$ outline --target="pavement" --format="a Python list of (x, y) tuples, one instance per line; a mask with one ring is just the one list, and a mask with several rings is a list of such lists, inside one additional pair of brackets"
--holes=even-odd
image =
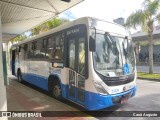
[[(137, 112), (140, 113), (144, 113), (148, 112), (148, 113), (156, 111), (160, 114), (160, 82), (150, 81), (146, 80), (142, 80), (138, 79), (137, 82), (137, 92), (135, 97), (130, 99), (129, 101), (122, 105), (118, 108), (117, 107), (116, 111), (123, 111), (127, 113), (126, 111), (130, 111), (134, 113), (133, 114)], [(114, 120), (159, 120), (160, 118), (160, 117), (140, 117), (136, 116), (138, 117), (118, 117), (114, 118)], [(113, 120), (113, 118), (114, 117), (99, 117), (100, 120)]]
[[(147, 72), (148, 74), (149, 70), (149, 66), (147, 65), (137, 65), (136, 68), (137, 66), (137, 71), (140, 72)], [(160, 65), (154, 65), (153, 68), (153, 73), (160, 73)]]
[[(10, 85), (8, 86), (7, 87), (7, 95), (8, 111), (22, 111), (20, 112), (26, 111), (30, 112), (31, 111), (41, 112), (42, 111), (48, 111), (49, 116), (56, 116), (54, 117), (46, 117), (40, 118), (42, 117), (32, 118), (26, 118), (10, 117), (9, 120), (32, 120), (54, 120), (59, 119), (60, 115), (62, 114), (62, 115), (61, 119), (65, 119), (66, 120), (70, 119), (70, 116), (72, 116), (72, 119), (75, 120), (88, 120), (86, 119), (96, 120), (96, 118), (81, 112), (80, 109), (82, 109), (82, 108), (75, 104), (71, 102), (66, 100), (64, 101), (60, 101), (53, 98), (45, 91), (42, 90), (36, 87), (26, 83), (23, 84), (18, 82), (16, 77), (10, 75), (9, 77), (9, 81)], [(74, 114), (79, 114), (80, 117), (75, 117), (73, 116), (78, 116)], [(68, 113), (70, 114), (69, 117), (65, 117)], [(76, 113), (69, 113), (69, 111), (73, 111)], [(59, 115), (54, 115), (56, 114), (61, 114)], [(83, 117), (83, 116), (87, 116), (88, 117)], [(56, 111), (58, 112), (53, 112)]]

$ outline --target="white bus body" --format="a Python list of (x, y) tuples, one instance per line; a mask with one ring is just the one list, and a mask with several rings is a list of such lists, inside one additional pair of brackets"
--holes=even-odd
[(56, 98), (64, 98), (72, 101), (77, 103), (84, 107), (88, 110), (96, 110), (123, 103), (135, 95), (136, 89), (136, 71), (134, 53), (132, 46), (130, 37), (128, 33), (123, 26), (89, 17), (85, 17), (65, 24), (47, 32), (31, 38), (25, 40), (17, 44), (12, 46), (11, 54), (12, 70), (12, 74), (16, 75), (21, 83), (22, 80), (26, 81), (41, 88), (50, 92)]

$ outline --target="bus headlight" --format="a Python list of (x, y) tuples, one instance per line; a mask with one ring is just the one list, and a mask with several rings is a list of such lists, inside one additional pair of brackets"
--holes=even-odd
[(107, 95), (108, 94), (106, 90), (105, 90), (101, 84), (102, 83), (96, 82), (98, 81), (93, 81), (96, 89), (99, 93), (103, 95)]

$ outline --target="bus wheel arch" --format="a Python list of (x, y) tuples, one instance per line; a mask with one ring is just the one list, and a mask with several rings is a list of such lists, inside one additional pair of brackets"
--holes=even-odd
[(56, 98), (57, 99), (61, 99), (62, 97), (62, 91), (60, 79), (59, 80), (58, 76), (52, 75), (50, 75), (48, 79), (48, 89), (52, 97)]
[(24, 81), (22, 79), (21, 69), (19, 67), (17, 70), (17, 74), (18, 82), (22, 83), (20, 82)]

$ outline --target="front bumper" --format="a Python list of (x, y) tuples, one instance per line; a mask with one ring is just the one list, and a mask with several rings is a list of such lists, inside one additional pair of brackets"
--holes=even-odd
[(136, 92), (136, 86), (133, 87), (133, 88), (129, 90), (122, 93), (120, 93), (112, 95), (102, 95), (94, 93), (88, 92), (87, 91), (86, 98), (86, 109), (91, 110), (97, 110), (105, 108), (116, 105), (121, 104), (122, 99), (128, 99), (134, 96), (135, 96)]

